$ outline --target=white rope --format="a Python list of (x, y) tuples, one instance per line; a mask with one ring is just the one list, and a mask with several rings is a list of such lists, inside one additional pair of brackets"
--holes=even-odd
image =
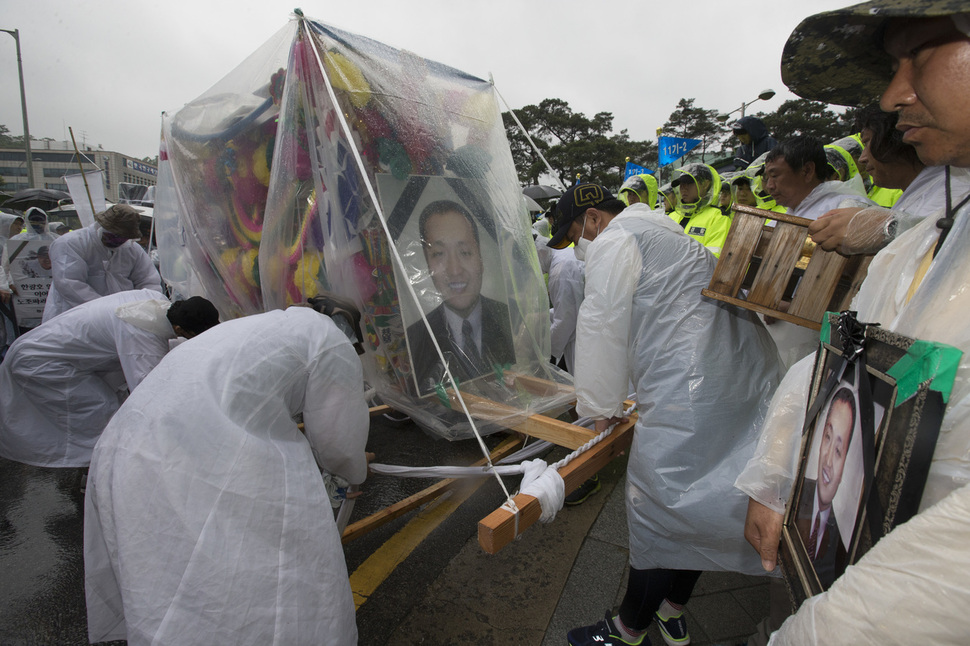
[(503, 476), (519, 475), (523, 474), (523, 468), (520, 464), (497, 466), (435, 466), (415, 467), (375, 463), (371, 463), (368, 468), (375, 474), (407, 478), (468, 478), (486, 476), (492, 471)]
[[(370, 468), (375, 473), (400, 477), (429, 477), (446, 478), (481, 477), (489, 471), (507, 476), (523, 474), (519, 493), (529, 495), (539, 500), (541, 512), (540, 522), (547, 523), (552, 521), (563, 507), (565, 495), (565, 484), (558, 471), (610, 435), (615, 427), (616, 423), (550, 466), (540, 459), (530, 460), (517, 465), (459, 467), (454, 466), (411, 467), (371, 463)], [(519, 538), (519, 510), (512, 496), (507, 496), (506, 501), (500, 506), (514, 516), (514, 537)], [(549, 442), (541, 441), (529, 448), (541, 447), (534, 452), (550, 447)], [(637, 408), (635, 403), (623, 412), (623, 417), (628, 417)], [(574, 425), (587, 424), (592, 422), (588, 417), (577, 421)], [(524, 449), (502, 460), (507, 461), (526, 450)]]
[[(350, 148), (381, 225), (389, 241), (393, 240), (374, 187), (371, 182), (366, 167), (354, 142), (353, 134), (340, 107), (320, 53), (317, 40), (307, 25), (309, 21), (301, 18), (301, 25), (306, 36), (312, 44), (312, 48), (327, 89), (328, 95)], [(418, 308), (421, 314), (421, 318), (430, 337), (435, 350), (444, 363), (447, 380), (451, 382), (456, 396), (484, 455), (488, 468), (492, 467), (490, 454), (480, 434), (447, 363), (428, 320), (422, 308)], [(389, 244), (392, 256), (403, 276), (407, 276), (406, 267), (395, 245)], [(416, 304), (420, 302), (412, 284), (406, 279), (405, 283), (411, 297)], [(494, 474), (507, 498), (511, 497), (500, 475)]]

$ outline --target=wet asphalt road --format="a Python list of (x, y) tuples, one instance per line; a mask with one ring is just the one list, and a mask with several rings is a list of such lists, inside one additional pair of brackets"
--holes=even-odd
[[(81, 469), (55, 469), (32, 467), (0, 458), (0, 645), (87, 645), (83, 582), (83, 497), (80, 487)], [(357, 612), (362, 644), (381, 644), (418, 600), (413, 593), (415, 585), (432, 580), (476, 530), (475, 523), (504, 500), (495, 483), (488, 483), (391, 575), (375, 597)], [(473, 440), (451, 442), (427, 435), (410, 422), (394, 423), (380, 416), (372, 419), (368, 450), (375, 452), (380, 462), (411, 465), (469, 464), (481, 457), (479, 447)], [(431, 479), (406, 479), (372, 476), (363, 487), (364, 494), (355, 505), (352, 523), (435, 482)], [(352, 571), (409, 519), (407, 515), (345, 546), (348, 569)], [(488, 444), (495, 445), (499, 437), (486, 438)]]
[(87, 644), (83, 585), (81, 469), (48, 469), (28, 466), (0, 458), (0, 645)]

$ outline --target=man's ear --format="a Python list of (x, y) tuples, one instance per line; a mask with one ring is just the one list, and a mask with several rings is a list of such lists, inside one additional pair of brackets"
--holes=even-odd
[(808, 181), (812, 180), (816, 175), (816, 169), (814, 161), (808, 161), (804, 163), (800, 172), (802, 176), (803, 180)]

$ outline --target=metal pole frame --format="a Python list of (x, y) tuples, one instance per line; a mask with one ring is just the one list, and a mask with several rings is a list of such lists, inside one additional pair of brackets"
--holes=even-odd
[(33, 164), (28, 123), (28, 118), (26, 106), (24, 78), (22, 66), (22, 60), (19, 37), (19, 29), (10, 30), (4, 29), (0, 29), (2, 31), (12, 35), (16, 43), (16, 48), (20, 87), (24, 133), (24, 141), (26, 156), (26, 162), (28, 185), (29, 189), (35, 187), (33, 168)]

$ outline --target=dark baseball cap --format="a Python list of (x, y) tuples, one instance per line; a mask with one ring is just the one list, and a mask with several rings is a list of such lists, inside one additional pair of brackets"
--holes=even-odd
[(553, 226), (554, 233), (547, 246), (557, 249), (566, 248), (571, 242), (566, 236), (572, 222), (585, 213), (588, 208), (594, 208), (607, 201), (616, 199), (609, 190), (600, 185), (588, 183), (586, 184), (579, 184), (569, 188), (559, 199), (556, 210), (556, 215)]

